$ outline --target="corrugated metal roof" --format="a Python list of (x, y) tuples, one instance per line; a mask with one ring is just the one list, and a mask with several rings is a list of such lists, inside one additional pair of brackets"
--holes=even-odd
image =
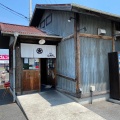
[(73, 7), (77, 9), (82, 9), (95, 12), (102, 14), (111, 16), (120, 18), (120, 15), (110, 14), (112, 13), (102, 11), (100, 10), (95, 9), (80, 5), (78, 4), (73, 3), (69, 4), (38, 4), (37, 3), (36, 8), (40, 8), (38, 7), (46, 9), (50, 9), (63, 10), (61, 9), (69, 11), (74, 11)]
[(104, 18), (110, 19), (116, 21), (120, 21), (120, 16), (118, 15), (113, 14), (99, 10), (94, 9), (86, 7), (81, 5), (75, 4), (36, 4), (36, 5), (33, 16), (32, 17), (30, 24), (32, 26), (37, 26), (41, 18), (40, 16), (39, 18), (35, 16), (39, 16), (43, 14), (44, 10), (58, 10), (63, 11), (67, 11), (71, 12), (69, 11), (85, 14), (96, 15), (102, 17), (106, 17)]
[(74, 3), (70, 5), (72, 6), (79, 9), (83, 9), (94, 12), (102, 14), (107, 15), (114, 17), (116, 17), (120, 19), (120, 15), (113, 14), (108, 12), (104, 12), (104, 11), (91, 8), (84, 6), (76, 4), (75, 5)]
[(46, 36), (44, 37), (49, 36), (47, 34), (41, 31), (34, 27), (25, 26), (13, 24), (4, 23), (0, 23), (0, 29), (1, 33), (5, 33), (8, 34), (6, 33), (10, 34), (14, 34), (16, 32), (20, 34), (21, 35), (26, 35), (41, 36)]

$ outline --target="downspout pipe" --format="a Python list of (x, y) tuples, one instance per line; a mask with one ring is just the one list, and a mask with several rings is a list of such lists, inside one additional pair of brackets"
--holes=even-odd
[(17, 41), (18, 35), (20, 35), (16, 32), (14, 33), (14, 37), (13, 50), (13, 101), (14, 103), (16, 99), (16, 95), (15, 92), (16, 94), (15, 87), (15, 70), (16, 66), (14, 65), (16, 65), (15, 56), (15, 48)]

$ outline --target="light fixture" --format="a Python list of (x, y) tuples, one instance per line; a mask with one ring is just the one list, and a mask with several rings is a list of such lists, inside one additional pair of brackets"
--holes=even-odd
[[(76, 31), (84, 30), (85, 33), (87, 30), (87, 29), (88, 28), (84, 27)], [(68, 22), (71, 22), (72, 19), (76, 19), (75, 20), (77, 19), (73, 17), (70, 17), (68, 20)]]
[(39, 44), (45, 44), (46, 41), (44, 39), (40, 39), (42, 40), (39, 40)]
[(87, 30), (87, 28), (85, 27), (82, 28), (77, 31), (84, 30), (85, 33)]
[(76, 19), (74, 17), (70, 17), (68, 20), (68, 22), (71, 22), (71, 19)]

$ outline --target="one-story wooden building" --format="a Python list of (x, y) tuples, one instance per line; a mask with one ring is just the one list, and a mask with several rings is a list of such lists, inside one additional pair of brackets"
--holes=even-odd
[(61, 36), (63, 37), (62, 41), (58, 43), (57, 47), (56, 68), (56, 89), (77, 97), (83, 98), (91, 95), (90, 91), (94, 91), (92, 95), (96, 96), (109, 94), (110, 89), (109, 86), (109, 74), (108, 57), (108, 53), (114, 51), (119, 51), (120, 49), (119, 32), (120, 34), (120, 16), (97, 10), (89, 8), (75, 4), (43, 4), (41, 5), (37, 4), (34, 11), (31, 22), (30, 21), (30, 26), (34, 26), (42, 30), (47, 32), (45, 33)]
[[(1, 44), (8, 48), (10, 52), (9, 54), (10, 58), (10, 74), (11, 90), (14, 96), (26, 93), (37, 91), (41, 91), (42, 85), (51, 85), (58, 90), (79, 98), (90, 97), (91, 90), (94, 96), (104, 95), (109, 94), (109, 76), (108, 57), (108, 53), (114, 51), (119, 51), (120, 49), (119, 33), (120, 29), (120, 16), (115, 15), (97, 10), (92, 9), (78, 5), (74, 4), (44, 4), (40, 5), (36, 5), (30, 24), (30, 27), (0, 23), (1, 29), (1, 37), (5, 39)], [(6, 45), (4, 41), (6, 41), (7, 47)]]
[[(0, 48), (9, 49), (9, 75), (10, 85), (10, 89), (13, 94), (14, 98), (14, 102), (17, 94), (18, 95), (25, 94), (30, 92), (41, 91), (42, 84), (48, 84), (53, 86), (51, 87), (55, 87), (56, 81), (56, 75), (55, 77), (56, 71), (55, 72), (56, 62), (56, 45), (61, 41), (61, 37), (52, 35), (48, 35), (40, 30), (34, 27), (23, 26), (19, 25), (4, 23), (0, 23), (1, 38), (0, 41), (1, 41)], [(41, 44), (45, 43), (44, 44), (44, 45)]]

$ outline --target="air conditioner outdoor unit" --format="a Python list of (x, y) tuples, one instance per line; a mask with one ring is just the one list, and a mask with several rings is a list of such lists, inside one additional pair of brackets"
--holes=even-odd
[(98, 35), (105, 35), (106, 34), (106, 30), (104, 29), (98, 28)]

